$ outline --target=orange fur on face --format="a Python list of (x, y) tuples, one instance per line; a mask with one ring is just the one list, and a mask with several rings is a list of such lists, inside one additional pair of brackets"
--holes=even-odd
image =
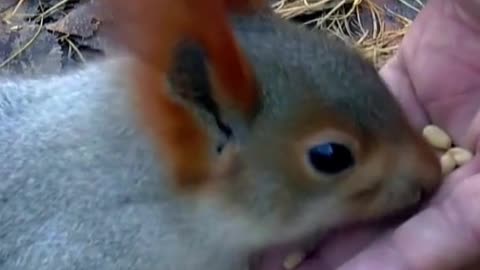
[(194, 189), (202, 186), (208, 180), (210, 172), (209, 139), (205, 130), (200, 127), (199, 124), (189, 111), (168, 96), (164, 81), (159, 78), (159, 72), (149, 66), (138, 63), (134, 68), (133, 74), (136, 79), (136, 88), (134, 94), (136, 104), (143, 122), (152, 134), (154, 142), (170, 167), (171, 173), (175, 180), (175, 186), (182, 189)]
[(174, 47), (182, 40), (189, 39), (198, 43), (206, 52), (216, 84), (214, 95), (220, 105), (232, 107), (246, 117), (254, 113), (259, 97), (253, 72), (243, 55), (235, 40), (227, 19), (227, 11), (253, 10), (262, 6), (262, 1), (256, 0), (247, 1), (233, 0), (144, 0), (140, 1), (122, 0), (105, 0), (105, 7), (112, 16), (114, 36), (139, 59), (131, 68), (133, 78), (135, 83), (133, 93), (138, 102), (140, 115), (149, 129), (153, 132), (153, 136), (161, 153), (170, 161), (173, 176), (178, 187), (184, 188), (199, 187), (208, 179), (210, 173), (209, 142), (205, 131), (199, 125), (189, 111), (179, 103), (173, 100), (166, 90), (165, 75), (171, 64)]

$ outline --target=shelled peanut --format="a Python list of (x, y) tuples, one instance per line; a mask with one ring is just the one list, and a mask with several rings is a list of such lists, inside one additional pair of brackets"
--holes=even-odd
[(473, 158), (473, 154), (469, 150), (459, 147), (453, 146), (452, 140), (450, 136), (443, 130), (437, 126), (433, 125), (427, 125), (423, 130), (423, 135), (427, 142), (431, 145), (438, 150), (443, 152), (440, 157), (440, 161), (443, 175), (446, 175), (450, 173), (456, 168), (462, 166), (468, 162)]
[(299, 250), (299, 251), (294, 252), (287, 255), (285, 259), (284, 258), (283, 266), (285, 270), (292, 270), (297, 268), (303, 261), (304, 260), (306, 255), (305, 252)]

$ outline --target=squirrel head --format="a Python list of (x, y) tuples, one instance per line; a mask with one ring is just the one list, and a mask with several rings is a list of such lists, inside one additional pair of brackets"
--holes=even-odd
[(253, 113), (254, 118), (242, 117), (242, 113), (210, 98), (216, 86), (208, 72), (208, 59), (199, 47), (191, 44), (181, 47), (176, 56), (176, 62), (169, 76), (173, 90), (208, 108), (219, 124), (219, 130), (227, 132), (228, 139), (214, 166), (215, 175), (207, 183), (213, 193), (208, 193), (223, 209), (236, 222), (241, 218), (250, 235), (254, 235), (260, 243), (274, 241), (280, 234), (285, 241), (319, 229), (331, 228), (340, 224), (375, 219), (417, 205), (437, 188), (441, 179), (439, 162), (433, 151), (420, 135), (409, 123), (404, 113), (372, 65), (351, 48), (325, 33), (311, 31), (272, 16), (250, 16), (233, 18), (235, 35), (255, 75), (259, 95), (258, 106)]

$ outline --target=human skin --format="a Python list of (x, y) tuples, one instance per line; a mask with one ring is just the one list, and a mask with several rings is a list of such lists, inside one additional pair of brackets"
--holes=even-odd
[[(430, 0), (417, 17), (402, 43), (399, 51), (379, 72), (407, 112), (412, 124), (420, 130), (427, 124), (435, 124), (446, 130), (452, 137), (455, 144), (469, 149), (474, 152), (480, 148), (480, 0)], [(297, 270), (339, 269), (344, 270), (379, 270), (390, 269), (439, 270), (458, 269), (465, 266), (480, 257), (480, 157), (476, 154), (473, 160), (446, 177), (443, 185), (431, 202), (418, 213), (400, 225), (386, 229), (374, 226), (339, 232), (323, 243), (318, 248)], [(281, 269), (282, 260), (288, 251), (276, 249), (267, 252), (261, 260), (259, 270), (274, 270)]]

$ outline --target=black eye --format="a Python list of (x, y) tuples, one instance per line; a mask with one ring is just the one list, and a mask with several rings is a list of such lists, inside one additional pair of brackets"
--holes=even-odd
[(341, 172), (349, 168), (354, 165), (354, 158), (350, 150), (345, 146), (341, 144), (335, 143), (325, 143), (314, 146), (308, 150), (308, 157), (310, 162), (316, 170), (323, 173), (332, 174), (336, 174)]

